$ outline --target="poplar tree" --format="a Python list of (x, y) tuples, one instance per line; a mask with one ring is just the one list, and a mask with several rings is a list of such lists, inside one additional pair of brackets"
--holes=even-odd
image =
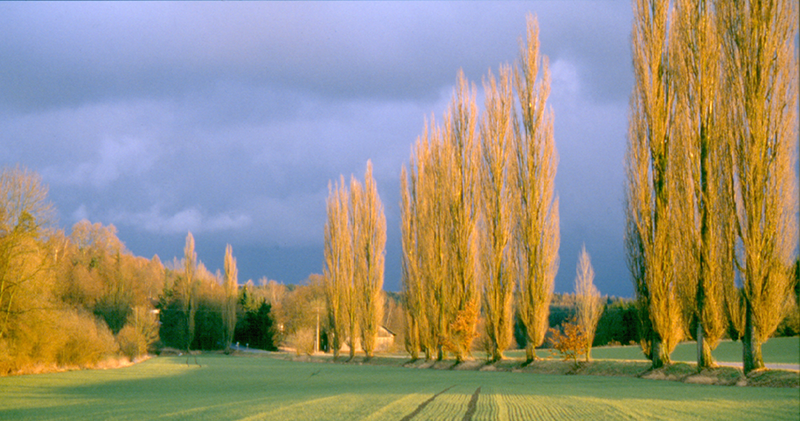
[(327, 199), (327, 218), (325, 226), (325, 243), (324, 254), (325, 258), (324, 277), (324, 286), (328, 312), (328, 319), (330, 328), (329, 343), (334, 355), (334, 359), (338, 359), (341, 347), (346, 336), (347, 316), (347, 288), (353, 276), (352, 239), (350, 234), (348, 213), (349, 205), (349, 194), (342, 175), (339, 182), (334, 185), (329, 184), (329, 195)]
[(405, 187), (403, 191), (402, 219), (404, 260), (404, 290), (406, 294), (406, 307), (411, 323), (407, 326), (413, 330), (407, 332), (415, 335), (410, 346), (416, 343), (420, 350), (424, 352), (426, 360), (442, 356), (449, 329), (449, 312), (445, 279), (447, 275), (449, 261), (445, 255), (447, 248), (447, 224), (444, 213), (449, 207), (447, 198), (443, 194), (445, 187), (445, 170), (441, 130), (432, 119), (430, 126), (426, 121), (424, 133), (417, 139), (411, 155), (409, 171), (403, 181)]
[(417, 228), (419, 224), (416, 213), (416, 207), (414, 202), (415, 194), (413, 187), (416, 183), (404, 165), (401, 169), (401, 199), (400, 203), (401, 215), (402, 275), (402, 287), (405, 321), (404, 346), (414, 362), (419, 358), (419, 353), (422, 348), (420, 337), (420, 328), (425, 325), (422, 319), (424, 315), (423, 308), (423, 299), (418, 246), (417, 239), (419, 235)]
[(676, 146), (674, 123), (675, 91), (669, 60), (672, 34), (668, 30), (669, 2), (665, 0), (635, 0), (633, 10), (632, 51), (635, 81), (630, 107), (628, 146), (626, 158), (627, 185), (626, 198), (627, 237), (626, 242), (629, 267), (633, 276), (642, 325), (642, 343), (644, 352), (652, 361), (653, 369), (670, 363), (670, 354), (683, 335), (682, 308), (679, 299), (676, 272), (679, 263), (674, 243), (679, 240), (676, 227), (675, 198), (676, 185), (681, 182), (676, 174), (674, 159), (679, 150)]
[(238, 272), (236, 260), (233, 256), (231, 245), (227, 245), (225, 251), (224, 264), (225, 278), (224, 283), (225, 295), (225, 299), (223, 307), (223, 320), (225, 337), (225, 349), (229, 349), (231, 345), (236, 325), (236, 316), (238, 293)]
[(479, 234), (479, 256), (484, 320), (491, 361), (500, 361), (503, 357), (503, 351), (510, 345), (513, 323), (512, 306), (515, 278), (511, 248), (512, 232), (512, 202), (510, 181), (513, 174), (508, 167), (513, 144), (512, 120), (514, 108), (512, 86), (512, 73), (510, 67), (501, 67), (499, 83), (491, 73), (484, 82), (485, 108), (480, 127), (480, 158), (478, 162), (478, 189), (480, 193), (481, 212)]
[(363, 261), (359, 257), (362, 252), (361, 240), (357, 234), (359, 222), (356, 209), (362, 200), (363, 186), (351, 175), (349, 190), (344, 191), (350, 195), (346, 198), (350, 201), (346, 206), (346, 211), (342, 217), (348, 221), (343, 230), (342, 235), (349, 237), (349, 245), (350, 255), (343, 258), (350, 258), (351, 277), (345, 278), (339, 293), (343, 295), (343, 299), (346, 317), (347, 336), (349, 351), (349, 361), (355, 357), (357, 339), (358, 339), (361, 306), (359, 302), (358, 290), (364, 270), (362, 266)]
[(357, 342), (360, 338), (362, 348), (368, 358), (373, 357), (379, 324), (382, 319), (385, 246), (385, 217), (372, 172), (372, 164), (368, 160), (364, 185), (352, 175), (348, 189), (343, 176), (333, 188), (329, 183), (329, 194), (327, 206), (327, 220), (325, 228), (325, 291), (332, 334), (331, 342), (334, 354), (337, 359), (343, 338), (348, 340), (350, 359), (354, 358)]
[(384, 297), (383, 292), (385, 250), (386, 234), (386, 222), (382, 203), (378, 194), (376, 183), (373, 177), (372, 162), (368, 161), (365, 175), (363, 189), (357, 189), (362, 193), (352, 205), (351, 211), (354, 216), (352, 225), (355, 263), (355, 275), (356, 298), (355, 303), (358, 307), (360, 335), (362, 348), (368, 358), (373, 356), (380, 322), (383, 318)]
[[(184, 251), (184, 265), (183, 282), (181, 294), (181, 300), (182, 308), (185, 319), (185, 340), (187, 356), (187, 363), (195, 333), (195, 317), (197, 309), (198, 282), (195, 278), (197, 267), (197, 255), (195, 251), (195, 241), (191, 232), (188, 232)], [(196, 356), (195, 363), (197, 363)]]
[(797, 182), (796, 178), (797, 138), (798, 65), (796, 51), (798, 12), (796, 2), (784, 0), (749, 1), (716, 2), (716, 8), (721, 20), (725, 90), (730, 93), (727, 103), (728, 133), (732, 143), (737, 244), (736, 265), (743, 284), (742, 290), (744, 299), (743, 365), (746, 373), (764, 366), (760, 345), (769, 338), (785, 315), (792, 284), (791, 269), (797, 246)]
[(526, 331), (526, 357), (529, 362), (536, 358), (535, 348), (542, 344), (548, 326), (549, 306), (552, 296), (554, 281), (558, 268), (558, 251), (560, 240), (558, 199), (553, 188), (558, 160), (553, 135), (553, 113), (546, 105), (550, 87), (550, 77), (547, 58), (539, 55), (538, 22), (531, 16), (527, 17), (527, 43), (521, 43), (520, 60), (514, 71), (514, 81), (520, 108), (521, 119), (514, 121), (515, 157), (513, 186), (517, 204), (514, 219), (518, 222), (514, 253), (519, 259), (519, 285), (518, 312)]
[[(446, 205), (438, 222), (446, 227), (447, 284), (445, 288), (448, 296), (443, 302), (451, 312), (448, 325), (447, 348), (454, 353), (457, 362), (464, 361), (476, 336), (476, 327), (480, 310), (476, 272), (476, 245), (475, 230), (479, 204), (475, 192), (478, 139), (476, 134), (477, 118), (477, 109), (475, 101), (475, 87), (470, 85), (463, 73), (459, 71), (454, 95), (445, 117), (442, 133), (444, 186), (438, 191), (444, 199), (442, 203)], [(439, 360), (443, 357), (440, 351)]]
[(591, 359), (591, 350), (593, 341), (598, 323), (603, 311), (602, 299), (599, 292), (593, 283), (595, 274), (591, 262), (590, 257), (584, 245), (581, 250), (576, 270), (575, 287), (576, 311), (576, 323), (580, 328), (584, 335), (586, 341), (585, 346), (585, 356), (587, 362)]
[(725, 135), (722, 110), (729, 106), (726, 102), (727, 90), (720, 89), (721, 55), (716, 14), (713, 3), (709, 1), (680, 0), (675, 3), (674, 23), (676, 30), (673, 70), (676, 80), (676, 140), (682, 144), (674, 154), (680, 172), (679, 229), (683, 230), (679, 250), (682, 271), (681, 282), (685, 305), (685, 317), (696, 324), (697, 358), (698, 369), (713, 366), (711, 351), (716, 348), (726, 328), (724, 282), (734, 283), (732, 266), (729, 262), (731, 198), (726, 184), (731, 175), (728, 143)]

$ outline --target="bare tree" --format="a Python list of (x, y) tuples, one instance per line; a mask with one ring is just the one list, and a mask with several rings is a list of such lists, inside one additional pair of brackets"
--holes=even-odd
[(225, 254), (224, 261), (225, 279), (224, 283), (225, 293), (225, 299), (223, 313), (223, 319), (225, 338), (225, 349), (229, 349), (231, 345), (236, 325), (236, 316), (238, 293), (238, 271), (236, 261), (233, 255), (231, 246), (227, 244)]
[(529, 362), (536, 358), (535, 348), (542, 344), (548, 326), (549, 306), (552, 296), (554, 281), (558, 268), (558, 251), (560, 240), (558, 199), (553, 188), (558, 160), (553, 135), (553, 114), (546, 104), (550, 88), (550, 78), (547, 58), (540, 56), (538, 34), (538, 21), (529, 15), (527, 26), (527, 43), (521, 43), (520, 62), (515, 68), (514, 78), (522, 119), (515, 122), (515, 176), (513, 185), (518, 206), (514, 219), (518, 222), (515, 254), (519, 259), (519, 288), (518, 311), (526, 330), (526, 357)]
[(796, 48), (798, 10), (796, 2), (784, 0), (758, 1), (716, 2), (716, 7), (722, 22), (722, 43), (724, 54), (725, 89), (731, 94), (728, 100), (729, 135), (732, 141), (736, 214), (735, 226), (738, 237), (736, 263), (743, 286), (745, 325), (743, 339), (743, 359), (745, 372), (764, 367), (760, 345), (768, 339), (784, 316), (792, 284), (791, 268), (797, 247), (797, 182), (796, 178), (797, 134), (798, 67)]
[(585, 341), (585, 357), (588, 362), (591, 358), (591, 350), (593, 341), (598, 323), (603, 311), (602, 299), (599, 292), (593, 283), (595, 274), (591, 262), (590, 257), (584, 245), (581, 250), (576, 270), (577, 275), (575, 279), (576, 321), (584, 335)]
[(511, 179), (514, 175), (509, 166), (513, 143), (512, 121), (514, 108), (512, 86), (512, 72), (510, 67), (501, 67), (499, 84), (490, 71), (488, 81), (484, 81), (485, 101), (485, 110), (480, 127), (481, 153), (478, 162), (478, 187), (481, 205), (479, 235), (480, 242), (478, 255), (479, 259), (486, 333), (491, 361), (500, 361), (503, 357), (503, 352), (511, 342), (513, 322), (512, 307), (515, 279), (514, 261), (512, 251), (512, 207), (514, 203), (512, 196)]
[(27, 301), (33, 297), (25, 292), (34, 284), (41, 281), (50, 264), (42, 244), (45, 236), (49, 232), (54, 212), (52, 205), (47, 201), (47, 189), (38, 175), (23, 168), (17, 167), (13, 169), (4, 168), (0, 176), (0, 340), (6, 336), (15, 316), (23, 312), (34, 310), (34, 305)]

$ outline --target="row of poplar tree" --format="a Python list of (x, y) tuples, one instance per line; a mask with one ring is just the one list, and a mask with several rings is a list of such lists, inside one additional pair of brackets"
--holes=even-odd
[(543, 343), (548, 326), (549, 307), (557, 268), (560, 237), (558, 199), (554, 192), (557, 158), (553, 135), (553, 115), (547, 104), (550, 81), (547, 59), (540, 56), (537, 21), (528, 16), (527, 42), (521, 43), (520, 59), (514, 67), (501, 65), (498, 78), (490, 72), (484, 80), (485, 111), (479, 117), (475, 100), (475, 88), (459, 73), (455, 93), (441, 124), (431, 121), (413, 148), (408, 169), (402, 168), (401, 191), (403, 266), (403, 290), (407, 307), (406, 347), (411, 356), (442, 359), (448, 350), (460, 362), (469, 354), (480, 317), (483, 321), (491, 360), (501, 359), (513, 336), (512, 304), (517, 290), (517, 311), (526, 335), (526, 355), (529, 360), (535, 359), (535, 348)]
[[(797, 4), (786, 0), (762, 1), (634, 0), (632, 50), (635, 84), (631, 97), (626, 172), (626, 249), (639, 311), (639, 334), (643, 351), (656, 368), (670, 362), (670, 355), (678, 341), (690, 336), (698, 341), (698, 367), (712, 366), (711, 352), (727, 331), (742, 337), (745, 372), (764, 366), (759, 346), (771, 336), (792, 306), (797, 236), (797, 183), (795, 178), (797, 145)], [(528, 17), (527, 37), (515, 66), (500, 66), (498, 79), (490, 71), (484, 82), (484, 113), (478, 116), (474, 87), (459, 73), (455, 93), (441, 125), (431, 120), (413, 148), (408, 169), (401, 169), (403, 289), (406, 311), (405, 347), (412, 357), (441, 358), (449, 351), (461, 362), (469, 353), (481, 318), (491, 360), (499, 360), (512, 340), (513, 303), (525, 332), (527, 360), (532, 360), (548, 329), (549, 306), (558, 265), (559, 229), (558, 199), (554, 191), (557, 158), (553, 135), (553, 114), (546, 106), (550, 85), (547, 59), (540, 56), (537, 21)], [(382, 274), (385, 229), (379, 201), (368, 166), (366, 195), (354, 178), (349, 193), (343, 179), (330, 191), (326, 229), (326, 284), (334, 353), (346, 336), (353, 356), (356, 335), (366, 344), (371, 343)], [(591, 284), (584, 295), (598, 295)]]
[(383, 208), (372, 173), (372, 164), (368, 161), (364, 184), (352, 176), (348, 187), (343, 176), (334, 184), (329, 186), (329, 196), (327, 200), (327, 218), (324, 231), (325, 239), (324, 287), (328, 319), (328, 344), (336, 359), (338, 357), (343, 344), (348, 344), (351, 360), (359, 345), (368, 357), (373, 357), (378, 331), (383, 316), (384, 298), (383, 294), (386, 224)]
[(761, 346), (774, 332), (792, 302), (793, 265), (797, 250), (797, 190), (796, 169), (798, 122), (797, 2), (786, 0), (744, 1), (634, 0), (632, 50), (635, 84), (630, 103), (629, 140), (627, 153), (626, 248), (639, 306), (643, 349), (656, 367), (670, 362), (670, 354), (680, 339), (692, 335), (698, 343), (698, 366), (712, 366), (711, 353), (728, 327), (742, 338), (744, 372), (762, 367)]
[[(484, 87), (486, 91), (485, 111), (479, 123), (474, 89), (459, 72), (456, 91), (441, 126), (432, 121), (414, 147), (409, 170), (402, 168), (402, 199), (403, 293), (406, 310), (405, 347), (415, 360), (420, 353), (441, 359), (448, 350), (461, 362), (470, 352), (482, 314), (493, 359), (501, 359), (513, 336), (512, 302), (517, 281), (520, 295), (518, 312), (526, 330), (528, 359), (533, 359), (547, 332), (549, 308), (558, 261), (558, 201), (553, 191), (557, 162), (552, 126), (552, 112), (545, 108), (550, 84), (546, 58), (543, 65), (539, 52), (537, 22), (528, 18), (528, 43), (522, 46), (520, 66), (500, 68), (499, 80), (490, 73)], [(380, 307), (385, 236), (385, 222), (369, 163), (364, 188), (353, 178), (348, 191), (343, 178), (330, 189), (325, 232), (325, 277), (329, 322), (333, 338), (329, 341), (336, 356), (343, 339), (349, 341), (351, 358), (355, 350), (355, 338), (359, 338), (367, 355), (371, 357)], [(516, 89), (521, 118), (517, 117), (512, 84)]]

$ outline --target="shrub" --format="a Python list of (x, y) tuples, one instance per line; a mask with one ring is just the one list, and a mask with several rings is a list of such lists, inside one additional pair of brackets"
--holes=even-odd
[(315, 330), (311, 328), (302, 328), (290, 335), (288, 339), (289, 345), (294, 348), (297, 355), (305, 354), (310, 355), (314, 354), (315, 338)]
[(158, 337), (158, 322), (157, 317), (148, 307), (135, 307), (129, 315), (125, 325), (116, 336), (116, 340), (119, 345), (121, 352), (130, 359), (133, 360), (147, 353), (150, 345), (157, 341)]
[(63, 312), (60, 319), (61, 329), (60, 345), (55, 356), (56, 363), (63, 367), (72, 366), (85, 367), (93, 365), (106, 357), (116, 353), (119, 349), (110, 331), (104, 322), (99, 321), (92, 316), (74, 311)]
[(549, 340), (553, 348), (559, 352), (563, 361), (570, 361), (577, 362), (577, 359), (585, 355), (586, 349), (587, 336), (583, 330), (577, 323), (574, 318), (562, 324), (563, 334), (561, 330), (553, 328), (549, 329), (551, 336)]

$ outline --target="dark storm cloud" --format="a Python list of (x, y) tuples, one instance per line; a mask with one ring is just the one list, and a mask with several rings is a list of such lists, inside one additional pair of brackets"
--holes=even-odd
[(66, 228), (82, 218), (118, 225), (120, 237), (134, 253), (168, 260), (182, 252), (185, 231), (195, 232), (200, 256), (212, 269), (220, 266), (226, 242), (241, 250), (240, 272), (255, 279), (262, 276), (294, 283), (321, 269), (322, 238), (328, 182), (352, 174), (362, 178), (366, 160), (371, 158), (387, 215), (387, 289), (399, 289), (399, 173), (427, 116), (441, 117), (451, 93), (458, 68), (479, 87), (486, 70), (516, 60), (528, 12), (538, 14), (542, 51), (549, 56), (553, 80), (550, 103), (556, 115), (556, 140), (560, 158), (557, 186), (561, 200), (562, 248), (557, 290), (571, 290), (576, 255), (583, 241), (594, 257), (601, 291), (630, 295), (622, 250), (621, 195), (627, 100), (632, 80), (629, 54), (630, 6), (623, 2), (434, 2), (430, 3), (382, 2), (180, 3), (0, 3), (0, 165), (23, 164), (43, 175)]

